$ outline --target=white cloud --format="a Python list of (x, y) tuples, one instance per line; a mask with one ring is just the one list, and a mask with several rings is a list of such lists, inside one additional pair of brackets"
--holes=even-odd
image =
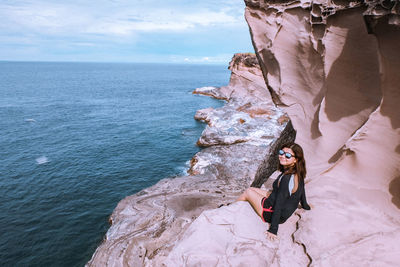
[[(234, 47), (243, 47), (247, 51), (246, 42), (252, 43), (242, 36), (248, 33), (248, 28), (243, 17), (244, 5), (243, 0), (222, 0), (216, 1), (206, 0), (198, 1), (176, 0), (66, 0), (57, 2), (53, 0), (0, 0), (0, 60), (8, 59), (51, 60), (101, 60), (154, 62), (223, 63), (229, 62), (232, 51), (236, 52)], [(226, 53), (229, 55), (215, 55), (220, 53)]]
[(192, 24), (186, 23), (181, 23), (167, 22), (163, 23), (145, 22), (116, 21), (111, 22), (103, 22), (95, 24), (89, 25), (85, 31), (85, 32), (98, 34), (113, 35), (126, 36), (141, 32), (169, 31), (182, 31), (194, 27)]
[(0, 26), (2, 31), (9, 29), (24, 31), (32, 31), (39, 34), (60, 34), (64, 35), (85, 34), (98, 34), (120, 36), (126, 36), (141, 32), (172, 31), (176, 32), (183, 31), (192, 30), (197, 27), (222, 26), (235, 26), (243, 24), (243, 15), (238, 15), (236, 9), (234, 13), (231, 8), (214, 6), (210, 9), (203, 8), (199, 9), (179, 6), (167, 6), (137, 7), (141, 4), (146, 4), (141, 1), (119, 2), (115, 3), (107, 1), (94, 2), (91, 6), (69, 1), (62, 4), (43, 1), (16, 1), (11, 4), (0, 4)]
[(211, 25), (225, 25), (234, 24), (239, 22), (240, 23), (237, 18), (223, 12), (217, 12), (209, 11), (207, 12), (201, 12), (189, 14), (183, 14), (182, 16), (182, 20), (193, 24), (194, 25), (208, 26)]
[(184, 56), (176, 55), (170, 56), (170, 61), (173, 62), (182, 62), (198, 64), (202, 63), (217, 64), (228, 64), (232, 58), (232, 54), (219, 54), (221, 55), (211, 56)]
[(93, 43), (83, 42), (77, 42), (72, 44), (76, 46), (87, 47), (93, 47), (97, 45)]

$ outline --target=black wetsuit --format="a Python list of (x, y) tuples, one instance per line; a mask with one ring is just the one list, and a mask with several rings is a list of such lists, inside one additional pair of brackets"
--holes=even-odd
[(289, 192), (289, 182), (292, 174), (285, 174), (281, 173), (278, 177), (273, 184), (273, 190), (268, 198), (263, 198), (261, 204), (263, 208), (262, 220), (270, 223), (270, 227), (268, 231), (276, 235), (278, 230), (278, 225), (285, 222), (294, 212), (297, 208), (299, 203), (300, 202), (303, 209), (310, 210), (310, 206), (308, 204), (306, 200), (306, 196), (304, 186), (304, 181), (299, 180), (298, 187), (295, 193)]

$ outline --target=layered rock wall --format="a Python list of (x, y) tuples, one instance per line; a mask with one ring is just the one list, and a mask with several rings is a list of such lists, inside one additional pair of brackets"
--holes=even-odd
[(310, 201), (316, 208), (303, 216), (296, 238), (305, 245), (315, 266), (324, 265), (349, 264), (363, 265), (371, 260), (376, 264), (396, 265), (400, 258), (400, 249), (393, 241), (400, 238), (399, 182), (400, 172), (400, 110), (398, 104), (400, 100), (400, 3), (396, 1), (341, 1), (337, 0), (305, 1), (267, 1), (246, 0), (245, 16), (249, 26), (253, 43), (266, 83), (275, 103), (287, 112), (297, 132), (297, 142), (303, 146), (309, 171), (307, 189)]

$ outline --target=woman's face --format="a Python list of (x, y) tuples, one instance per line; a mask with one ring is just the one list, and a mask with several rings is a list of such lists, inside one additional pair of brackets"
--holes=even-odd
[(284, 148), (280, 150), (278, 156), (279, 154), (279, 160), (281, 165), (284, 166), (291, 166), (295, 164), (296, 162), (296, 160), (294, 152), (293, 153), (292, 149), (284, 147)]

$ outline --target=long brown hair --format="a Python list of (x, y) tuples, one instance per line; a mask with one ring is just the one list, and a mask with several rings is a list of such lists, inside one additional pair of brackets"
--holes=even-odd
[(295, 159), (296, 157), (296, 161), (295, 165), (289, 168), (285, 169), (284, 166), (279, 163), (279, 165), (278, 169), (286, 174), (292, 174), (296, 173), (298, 175), (299, 179), (303, 181), (305, 179), (306, 175), (306, 161), (305, 163), (303, 148), (302, 150), (301, 146), (296, 143), (290, 143), (292, 144), (287, 144), (283, 145), (280, 149), (286, 148), (290, 148), (294, 153)]

